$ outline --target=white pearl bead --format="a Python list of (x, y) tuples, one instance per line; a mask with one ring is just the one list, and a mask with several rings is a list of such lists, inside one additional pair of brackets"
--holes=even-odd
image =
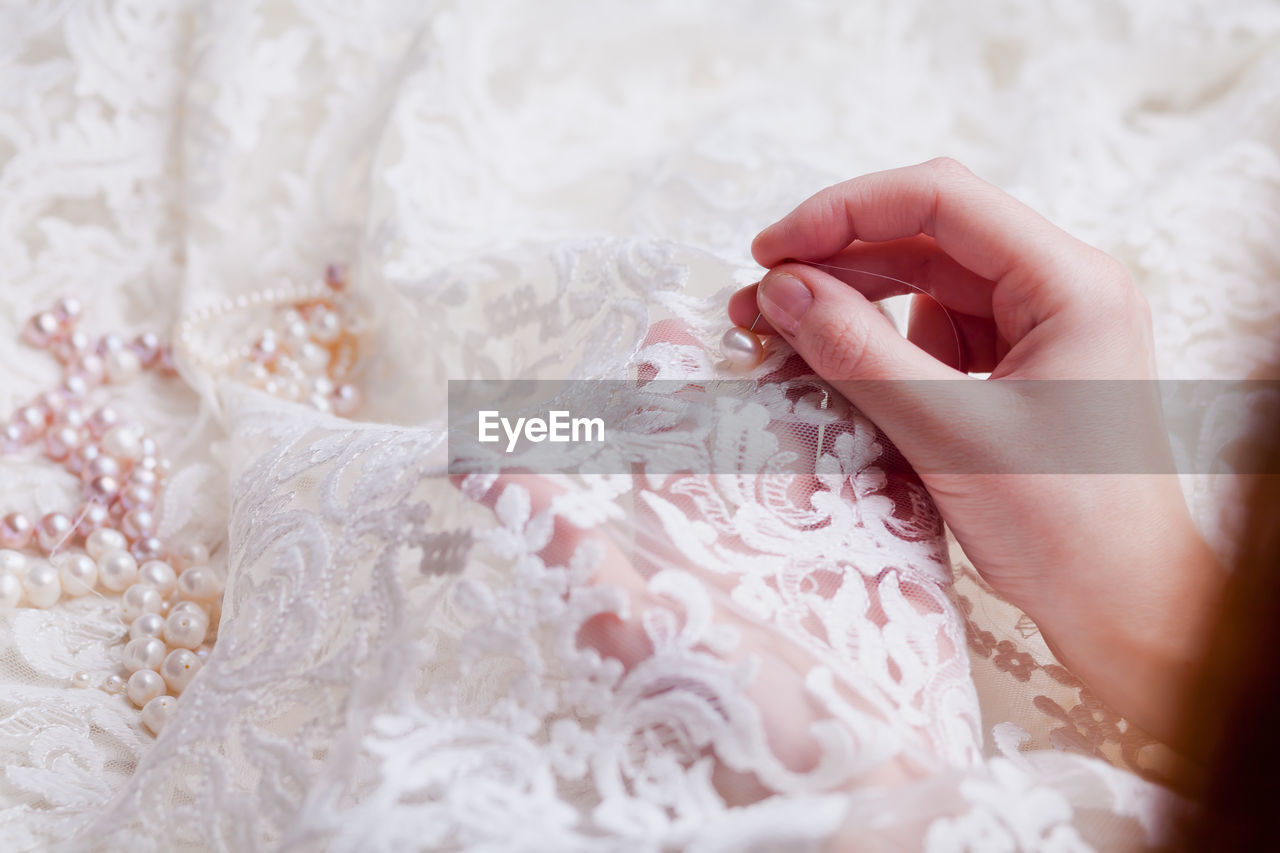
[(330, 400), (333, 412), (342, 417), (349, 417), (358, 407), (361, 400), (359, 389), (349, 384), (345, 384), (338, 387), (334, 392)]
[(71, 680), (72, 685), (79, 688), (87, 688), (91, 686), (92, 682), (92, 677), (90, 673), (83, 671), (78, 671), (72, 675)]
[(25, 574), (28, 568), (28, 561), (25, 555), (18, 551), (9, 549), (0, 550), (0, 572), (8, 572), (19, 576)]
[(202, 660), (193, 652), (184, 648), (179, 648), (169, 653), (161, 665), (160, 673), (170, 690), (176, 694), (180, 694), (190, 683), (202, 666)]
[(141, 714), (141, 722), (155, 735), (159, 735), (176, 710), (177, 700), (170, 696), (157, 696), (149, 701), (143, 708)]
[(168, 651), (164, 642), (156, 637), (144, 637), (129, 641), (124, 648), (122, 659), (124, 668), (132, 673), (141, 670), (158, 669), (165, 657)]
[(172, 566), (162, 560), (152, 560), (143, 564), (139, 571), (139, 583), (147, 584), (153, 587), (162, 595), (167, 595), (175, 589), (177, 581), (177, 575)]
[(189, 600), (203, 602), (213, 598), (220, 592), (220, 585), (217, 578), (212, 571), (206, 567), (198, 566), (185, 570), (179, 578), (177, 587), (180, 596)]
[(121, 384), (129, 382), (137, 376), (141, 369), (141, 363), (137, 355), (131, 350), (123, 348), (113, 350), (108, 353), (105, 359), (106, 374), (109, 381), (114, 384)]
[(156, 671), (149, 669), (141, 669), (134, 672), (130, 677), (127, 683), (127, 696), (137, 706), (142, 707), (153, 699), (164, 694), (165, 686), (163, 679)]
[(329, 397), (336, 389), (333, 381), (326, 376), (322, 375), (312, 379), (310, 388), (313, 394), (325, 398)]
[(108, 589), (114, 591), (122, 591), (134, 583), (137, 577), (138, 565), (136, 559), (127, 550), (115, 549), (105, 553), (98, 559), (98, 566), (101, 583)]
[(61, 555), (57, 561), (59, 576), (65, 592), (69, 595), (75, 597), (82, 596), (90, 593), (97, 584), (99, 572), (96, 562), (86, 554), (79, 553)]
[(15, 575), (5, 572), (0, 572), (0, 612), (18, 607), (22, 601), (25, 594), (21, 580)]
[(103, 451), (113, 457), (132, 461), (138, 459), (142, 454), (142, 432), (134, 425), (117, 425), (106, 432), (101, 439)]
[(162, 636), (165, 624), (165, 617), (157, 612), (146, 612), (135, 618), (130, 625), (129, 635), (132, 640), (151, 638), (158, 638)]
[(103, 682), (102, 689), (106, 692), (112, 694), (118, 694), (125, 690), (126, 686), (125, 680), (120, 675), (111, 675)]
[(22, 580), (22, 584), (27, 597), (33, 606), (44, 609), (52, 606), (60, 599), (62, 592), (62, 588), (57, 569), (47, 563), (40, 563), (31, 567)]
[(308, 324), (315, 340), (323, 344), (331, 343), (339, 337), (342, 331), (341, 319), (337, 313), (326, 308), (320, 308), (313, 312)]
[(196, 602), (187, 600), (181, 600), (173, 605), (170, 611), (170, 615), (184, 612), (197, 615), (208, 619), (208, 614), (205, 608), (200, 604)]
[(164, 600), (160, 592), (150, 585), (143, 583), (135, 583), (125, 591), (122, 601), (125, 620), (131, 622), (136, 618), (144, 613), (159, 613), (162, 609)]
[(284, 319), (282, 323), (282, 337), (291, 348), (296, 349), (309, 341), (310, 332), (306, 323), (296, 311), (291, 311)]
[(724, 333), (721, 340), (721, 352), (730, 365), (737, 370), (748, 370), (760, 364), (764, 357), (764, 349), (759, 337), (753, 332), (743, 327), (735, 326)]
[(122, 533), (110, 528), (102, 528), (91, 533), (86, 541), (86, 550), (93, 559), (98, 560), (109, 551), (124, 550), (128, 547), (127, 539)]
[(325, 348), (313, 342), (308, 342), (298, 349), (298, 359), (304, 368), (313, 373), (319, 373), (327, 369), (331, 360), (330, 352)]
[(180, 547), (174, 556), (173, 564), (181, 570), (195, 566), (202, 566), (207, 564), (210, 556), (208, 548), (200, 543), (187, 543)]
[(195, 613), (184, 610), (180, 611), (175, 610), (166, 618), (163, 635), (165, 640), (171, 647), (187, 649), (195, 649), (204, 641), (210, 622), (203, 612)]

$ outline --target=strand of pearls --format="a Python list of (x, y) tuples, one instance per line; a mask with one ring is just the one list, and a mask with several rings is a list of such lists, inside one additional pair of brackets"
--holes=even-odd
[[(177, 345), (185, 355), (211, 373), (230, 373), (237, 379), (278, 397), (307, 405), (348, 418), (362, 402), (359, 390), (349, 379), (358, 354), (358, 324), (349, 319), (354, 313), (344, 296), (347, 286), (347, 272), (341, 265), (329, 265), (322, 281), (303, 286), (284, 281), (279, 287), (228, 298), (185, 315), (178, 323)], [(238, 312), (263, 308), (273, 308), (270, 323), (250, 342), (238, 347), (214, 349), (199, 341), (199, 330), (219, 318)]]
[[(94, 339), (80, 327), (82, 308), (77, 299), (63, 298), (50, 310), (37, 313), (23, 327), (26, 343), (51, 352), (64, 367), (59, 385), (16, 410), (0, 433), (0, 453), (20, 453), (34, 447), (81, 480), (81, 503), (72, 513), (52, 512), (34, 520), (17, 511), (0, 516), (0, 611), (24, 606), (46, 609), (65, 599), (89, 595), (118, 596), (128, 633), (119, 671), (98, 685), (109, 693), (123, 693), (140, 709), (143, 725), (157, 735), (175, 710), (178, 695), (195, 679), (216, 638), (223, 590), (220, 576), (209, 566), (210, 549), (200, 542), (171, 546), (158, 538), (156, 512), (171, 465), (141, 425), (127, 420), (110, 404), (93, 405), (90, 398), (107, 386), (127, 384), (148, 370), (173, 374), (172, 352), (151, 332), (127, 341), (113, 333)], [(319, 286), (264, 291), (240, 297), (214, 309), (203, 309), (179, 323), (179, 344), (194, 356), (194, 329), (218, 316), (251, 307), (272, 306), (273, 320), (245, 349), (204, 361), (205, 367), (228, 370), (265, 391), (346, 416), (360, 403), (359, 391), (348, 380), (357, 352), (357, 328), (344, 319), (338, 300), (347, 283), (342, 267), (332, 266)], [(92, 674), (77, 671), (70, 682), (77, 687), (93, 687)]]

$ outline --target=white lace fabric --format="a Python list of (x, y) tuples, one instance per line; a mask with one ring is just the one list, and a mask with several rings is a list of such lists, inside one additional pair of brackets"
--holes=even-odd
[[(1172, 755), (1097, 703), (1049, 654), (1028, 619), (993, 597), (961, 562), (953, 573), (937, 513), (912, 479), (886, 473), (887, 443), (856, 411), (815, 406), (814, 381), (780, 348), (752, 376), (759, 384), (718, 426), (827, 421), (825, 452), (780, 438), (751, 458), (812, 458), (812, 475), (594, 475), (452, 479), (445, 476), (445, 380), (471, 378), (632, 378), (640, 364), (672, 381), (712, 378), (726, 295), (752, 276), (746, 247), (757, 228), (818, 187), (866, 171), (950, 153), (1127, 263), (1153, 304), (1163, 376), (1245, 376), (1261, 362), (1276, 318), (1277, 231), (1280, 17), (1268, 3), (984, 4), (952, 14), (931, 3), (758, 5), (750, 14), (673, 1), (622, 10), (587, 3), (40, 2), (0, 12), (0, 258), (5, 268), (2, 406), (8, 412), (49, 381), (53, 368), (16, 341), (22, 319), (63, 292), (82, 296), (101, 329), (167, 328), (181, 316), (347, 259), (366, 318), (361, 423), (343, 421), (243, 388), (206, 358), (233, 346), (262, 317), (240, 309), (201, 324), (176, 381), (130, 391), (127, 404), (175, 456), (161, 532), (214, 540), (227, 585), (216, 649), (159, 739), (146, 734), (126, 698), (68, 686), (72, 672), (111, 673), (125, 627), (111, 603), (92, 598), (0, 617), (0, 839), (3, 849), (505, 849), (555, 850), (799, 848), (1120, 849), (1156, 844), (1175, 798), (1158, 785)], [(0, 494), (15, 510), (61, 509), (72, 487), (35, 460), (4, 460)], [(1222, 544), (1231, 532), (1223, 478), (1187, 482), (1200, 522)], [(709, 436), (685, 437), (691, 453), (742, 452)]]

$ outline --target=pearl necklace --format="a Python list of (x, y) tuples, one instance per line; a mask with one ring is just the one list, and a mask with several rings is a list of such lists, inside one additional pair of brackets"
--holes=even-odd
[[(194, 363), (213, 375), (229, 372), (237, 379), (275, 396), (305, 404), (322, 411), (348, 418), (362, 402), (359, 390), (349, 379), (358, 355), (360, 328), (354, 318), (358, 312), (342, 298), (348, 286), (345, 267), (331, 263), (326, 270), (324, 280), (311, 285), (296, 285), (286, 281), (278, 287), (227, 298), (218, 304), (202, 307), (181, 318), (176, 329), (179, 350)], [(201, 344), (196, 333), (209, 322), (232, 313), (260, 307), (275, 308), (274, 321), (250, 342), (236, 348), (220, 348), (216, 352)]]
[[(122, 670), (98, 685), (111, 694), (123, 693), (140, 709), (143, 726), (158, 735), (176, 708), (177, 698), (197, 675), (215, 640), (221, 608), (222, 581), (209, 565), (210, 548), (194, 541), (172, 547), (156, 537), (156, 511), (171, 465), (141, 425), (126, 421), (111, 404), (93, 406), (89, 399), (104, 386), (127, 384), (148, 370), (173, 374), (173, 354), (154, 333), (143, 333), (127, 343), (116, 333), (93, 340), (80, 326), (82, 307), (76, 299), (66, 298), (28, 320), (22, 334), (28, 345), (51, 352), (64, 367), (60, 384), (16, 410), (0, 434), (0, 453), (21, 453), (34, 446), (82, 481), (82, 503), (73, 513), (51, 512), (34, 521), (15, 511), (0, 517), (0, 611), (19, 607), (52, 608), (65, 597), (117, 594), (129, 637), (122, 650)], [(347, 283), (343, 269), (332, 265), (320, 287), (258, 292), (184, 319), (179, 325), (179, 346), (213, 372), (233, 370), (236, 376), (269, 393), (341, 415), (351, 415), (361, 397), (348, 379), (358, 350), (356, 333), (344, 317), (339, 298)], [(244, 349), (215, 361), (192, 352), (194, 325), (232, 311), (263, 306), (274, 307), (273, 321)], [(93, 687), (91, 674), (77, 671), (70, 680), (76, 687)]]

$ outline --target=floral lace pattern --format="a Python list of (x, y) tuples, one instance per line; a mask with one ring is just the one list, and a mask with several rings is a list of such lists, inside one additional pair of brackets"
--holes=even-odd
[[(1164, 376), (1248, 376), (1275, 324), (1277, 145), (1277, 9), (1266, 2), (984, 3), (959, 15), (919, 1), (884, 8), (812, 1), (729, 16), (711, 4), (657, 3), (619, 15), (586, 3), (340, 3), (49, 0), (1, 12), (0, 251), (9, 284), (0, 303), (9, 330), (52, 294), (75, 291), (91, 316), (122, 330), (163, 325), (195, 310), (348, 257), (378, 345), (363, 355), (367, 423), (350, 423), (267, 398), (181, 359), (182, 382), (142, 390), (129, 403), (177, 454), (162, 524), (216, 541), (227, 586), (218, 644), (160, 739), (150, 739), (123, 698), (67, 686), (72, 671), (106, 672), (124, 632), (118, 614), (94, 599), (0, 617), (0, 847), (138, 849), (742, 848), (844, 845), (948, 849), (1119, 849), (1154, 843), (1174, 798), (1159, 786), (1164, 750), (1101, 707), (1037, 645), (1033, 627), (950, 564), (938, 517), (918, 486), (884, 463), (893, 450), (857, 412), (814, 406), (815, 381), (779, 349), (753, 375), (753, 394), (723, 425), (828, 420), (826, 440), (771, 447), (812, 464), (789, 490), (767, 476), (641, 475), (451, 480), (443, 474), (447, 378), (628, 378), (642, 365), (668, 380), (711, 378), (728, 289), (751, 280), (746, 249), (754, 230), (813, 189), (860, 172), (948, 152), (1127, 263), (1153, 304)], [(56, 505), (65, 484), (33, 462), (6, 460), (1, 487), (9, 504)], [(3, 412), (50, 378), (12, 335), (0, 335)], [(1230, 491), (1207, 478), (1187, 483), (1201, 522), (1225, 541)], [(214, 350), (249, 318), (235, 314), (198, 331)]]

